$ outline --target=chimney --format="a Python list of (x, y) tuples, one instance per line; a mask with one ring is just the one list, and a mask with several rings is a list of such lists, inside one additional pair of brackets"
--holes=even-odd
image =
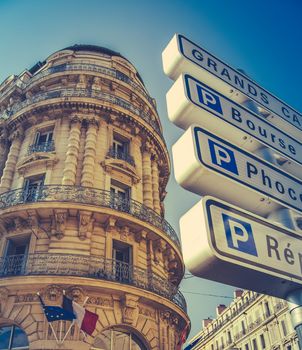
[(203, 329), (207, 327), (213, 320), (212, 319), (208, 317), (207, 319), (203, 319), (202, 322), (202, 327)]
[(238, 298), (242, 296), (243, 292), (244, 291), (240, 289), (236, 289), (234, 292), (234, 298)]
[(226, 308), (226, 305), (222, 304), (220, 304), (216, 307), (216, 312), (218, 317)]

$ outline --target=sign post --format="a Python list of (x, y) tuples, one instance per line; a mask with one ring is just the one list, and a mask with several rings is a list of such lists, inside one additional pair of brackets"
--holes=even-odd
[(302, 282), (302, 236), (294, 232), (251, 213), (212, 197), (206, 196), (185, 214), (180, 220), (180, 224), (183, 253), (187, 268), (195, 275), (204, 278), (241, 287), (261, 293), (285, 299), (292, 290), (299, 289)]
[(288, 300), (294, 326), (302, 345), (302, 235), (293, 230), (301, 230), (297, 223), (302, 214), (302, 115), (242, 73), (222, 61), (182, 35), (176, 34), (162, 53), (164, 71), (175, 82), (167, 94), (167, 106), (169, 119), (178, 126), (187, 130), (172, 148), (176, 181), (186, 189), (205, 197), (183, 216), (180, 221), (181, 234), (185, 264), (194, 275), (252, 290)]

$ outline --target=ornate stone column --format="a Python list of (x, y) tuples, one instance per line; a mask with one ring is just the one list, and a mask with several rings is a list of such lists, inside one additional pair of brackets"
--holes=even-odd
[(79, 152), (79, 148), (81, 131), (81, 119), (77, 117), (73, 117), (71, 121), (70, 134), (68, 142), (67, 150), (66, 154), (65, 165), (63, 172), (63, 176), (62, 183), (64, 185), (74, 185), (75, 183), (77, 164)]
[(11, 144), (7, 159), (5, 165), (3, 172), (3, 173), (0, 184), (0, 193), (6, 192), (7, 191), (11, 189), (11, 186), (19, 154), (24, 134), (23, 135), (23, 130), (19, 129), (17, 130), (16, 130), (10, 135), (9, 139), (11, 142)]
[(157, 160), (157, 156), (155, 154), (152, 158), (152, 185), (153, 203), (153, 207), (155, 211), (159, 214), (161, 213), (160, 201), (159, 188), (159, 173)]
[(2, 175), (5, 165), (7, 159), (8, 151), (7, 146), (8, 148), (8, 137), (6, 129), (4, 127), (0, 129), (0, 179)]
[(94, 186), (94, 174), (96, 154), (96, 142), (98, 127), (98, 122), (94, 119), (88, 120), (88, 125), (86, 133), (86, 137), (84, 149), (84, 155), (82, 173), (81, 182), (81, 186), (92, 187)]
[(153, 202), (152, 183), (151, 162), (151, 147), (149, 143), (147, 142), (143, 150), (143, 155), (142, 159), (143, 167), (143, 203), (147, 206), (151, 208), (153, 208)]

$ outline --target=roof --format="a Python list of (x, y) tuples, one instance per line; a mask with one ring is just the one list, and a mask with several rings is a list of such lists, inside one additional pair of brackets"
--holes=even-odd
[[(79, 51), (87, 51), (99, 53), (104, 54), (111, 56), (115, 56), (120, 57), (126, 60), (131, 64), (132, 64), (130, 61), (118, 52), (112, 50), (107, 48), (95, 45), (81, 44), (74, 44), (76, 45), (69, 46), (64, 48), (58, 51), (68, 50)], [(46, 62), (47, 61), (40, 62), (40, 61), (31, 68), (29, 70), (32, 74), (36, 73)], [(138, 79), (140, 80), (143, 85), (145, 85), (144, 84), (143, 80), (138, 72), (136, 74)]]

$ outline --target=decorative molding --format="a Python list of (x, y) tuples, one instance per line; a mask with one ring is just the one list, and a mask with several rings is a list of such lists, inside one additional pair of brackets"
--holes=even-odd
[(112, 308), (114, 307), (114, 303), (112, 299), (105, 298), (101, 297), (95, 297), (93, 296), (88, 298), (87, 304), (96, 305), (104, 307), (108, 307)]
[(155, 320), (156, 318), (156, 311), (153, 309), (152, 309), (145, 307), (139, 305), (138, 307), (139, 313), (140, 314), (144, 316)]
[(93, 227), (94, 221), (92, 213), (87, 211), (79, 211), (78, 224), (78, 234), (80, 239), (83, 240), (84, 240), (91, 237), (93, 231)]
[(120, 239), (123, 241), (127, 241), (130, 235), (130, 230), (128, 226), (123, 226), (120, 230)]
[(126, 161), (121, 159), (112, 158), (108, 158), (106, 159), (100, 163), (101, 165), (108, 174), (111, 175), (114, 170), (123, 175), (128, 177), (128, 183), (131, 185), (139, 183), (141, 180), (136, 170), (136, 168)]
[(25, 175), (27, 171), (32, 169), (35, 167), (44, 166), (46, 170), (51, 169), (52, 169), (54, 165), (58, 163), (59, 159), (56, 157), (54, 152), (35, 152), (30, 155), (25, 157), (23, 160), (18, 163), (17, 164), (17, 171), (18, 171), (20, 175), (25, 176)]
[(56, 236), (58, 240), (59, 239), (62, 239), (64, 235), (65, 231), (65, 227), (67, 218), (67, 211), (61, 211), (57, 210), (52, 217), (51, 234), (52, 236)]
[(0, 316), (2, 313), (4, 308), (7, 303), (8, 298), (9, 296), (9, 292), (7, 288), (3, 287), (1, 287), (0, 290)]
[(52, 305), (52, 303), (59, 303), (63, 293), (62, 287), (58, 285), (53, 284), (46, 287), (42, 294), (44, 299), (45, 304), (47, 304), (49, 301)]
[(71, 299), (80, 304), (84, 302), (86, 297), (86, 294), (83, 288), (76, 286), (72, 286), (68, 288), (66, 293)]
[(139, 297), (131, 294), (126, 293), (122, 301), (122, 318), (124, 323), (129, 324), (136, 324), (137, 319), (139, 311), (138, 309), (138, 305)]

